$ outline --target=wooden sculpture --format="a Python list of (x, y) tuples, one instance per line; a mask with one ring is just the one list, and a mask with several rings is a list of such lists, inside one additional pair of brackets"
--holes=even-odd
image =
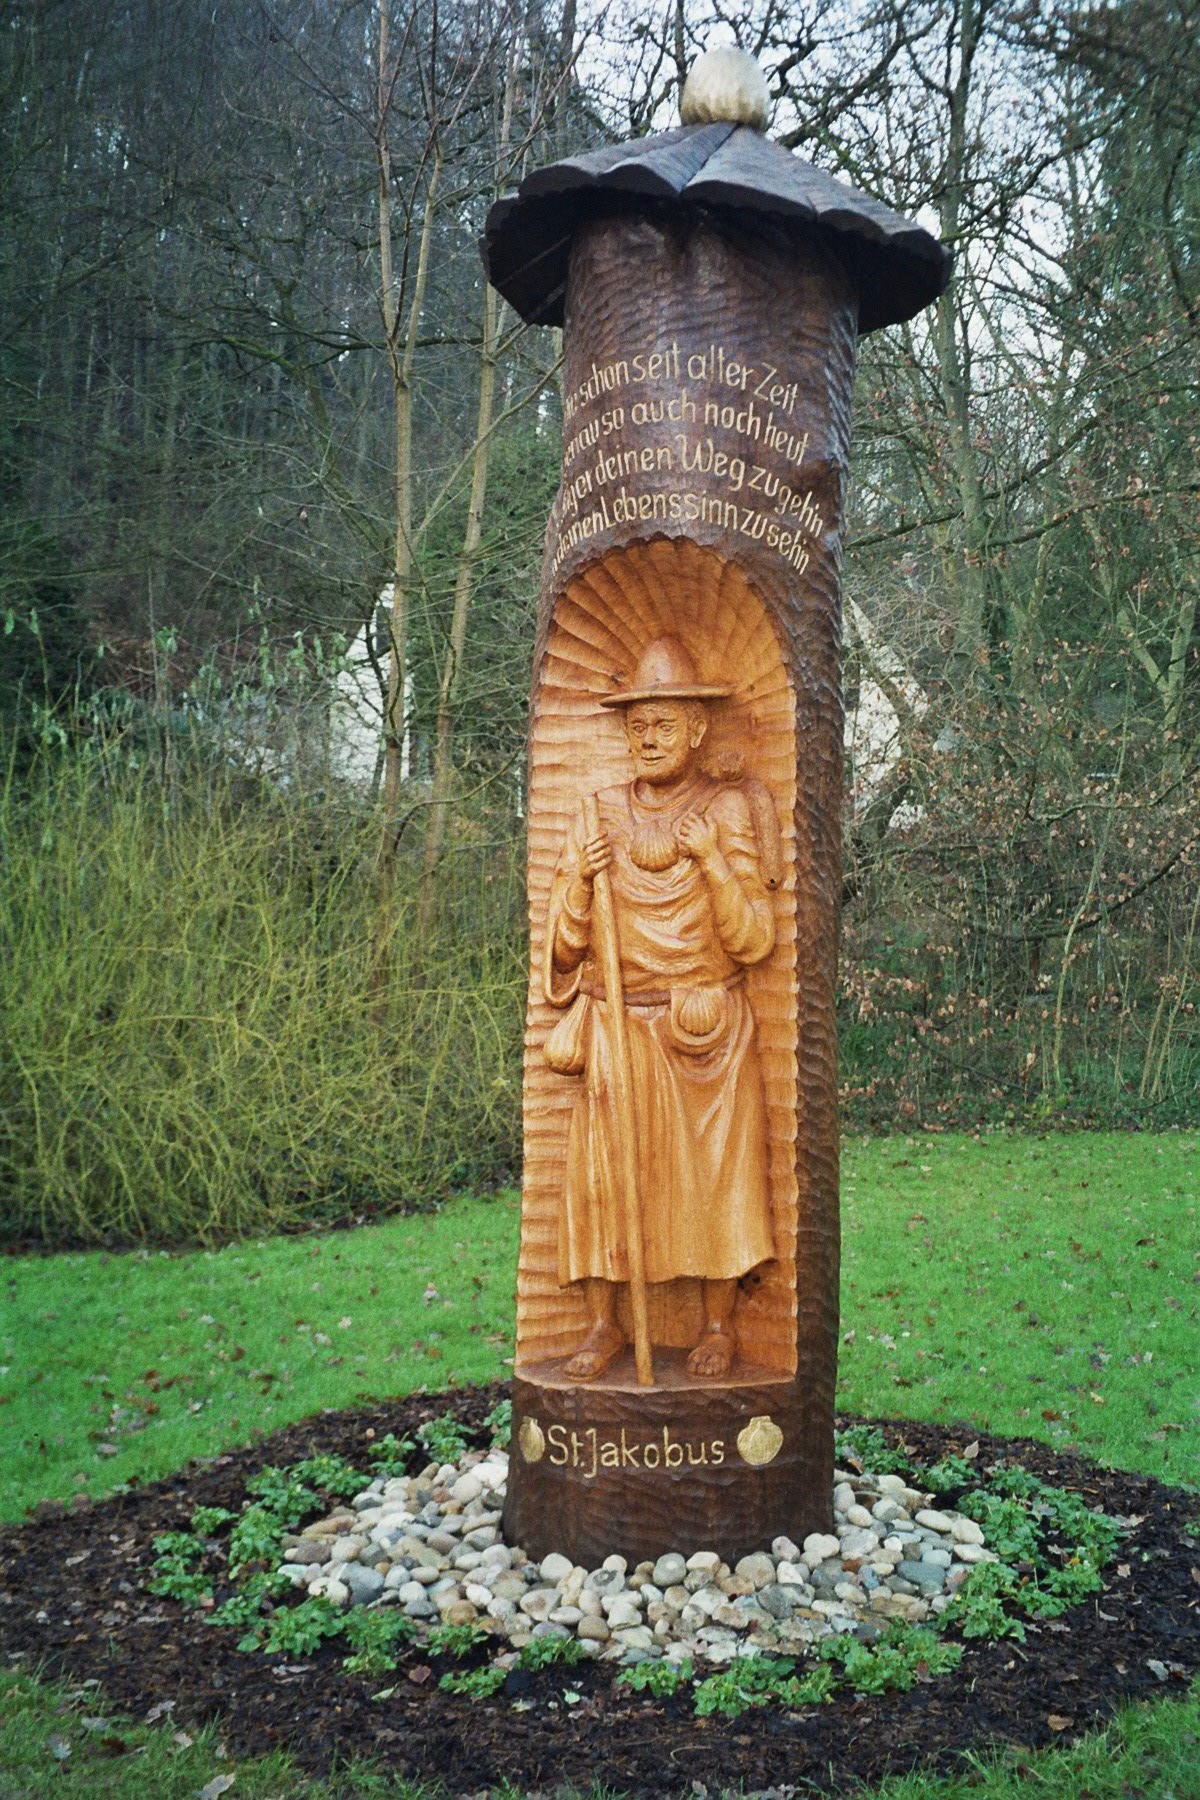
[(626, 1347), (616, 1308), (618, 1287), (629, 1286), (641, 1384), (652, 1381), (641, 1287), (688, 1278), (699, 1282), (703, 1330), (685, 1365), (690, 1377), (725, 1377), (735, 1358), (733, 1315), (738, 1280), (773, 1257), (764, 1094), (744, 971), (767, 958), (775, 943), (775, 921), (749, 807), (741, 788), (702, 767), (708, 702), (732, 690), (699, 682), (687, 652), (676, 638), (665, 637), (648, 646), (628, 691), (600, 701), (622, 711), (635, 779), (586, 799), (560, 855), (549, 902), (544, 953), (544, 998), (567, 1013), (545, 1043), (550, 1069), (582, 1077), (567, 1139), (558, 1258), (560, 1283), (584, 1282), (589, 1331), (562, 1371), (567, 1380), (596, 1380)]
[(947, 256), (927, 234), (762, 138), (763, 88), (752, 63), (725, 59), (718, 88), (693, 90), (683, 129), (542, 169), (490, 214), (484, 252), (491, 278), (525, 317), (564, 323), (564, 469), (547, 536), (530, 732), (529, 897), (532, 954), (524, 1091), (525, 1151), (512, 1466), (505, 1529), (536, 1556), (560, 1549), (580, 1562), (713, 1547), (729, 1558), (830, 1524), (838, 1269), (835, 981), (838, 918), (841, 744), (839, 568), (851, 390), (857, 333), (912, 314), (945, 285)]

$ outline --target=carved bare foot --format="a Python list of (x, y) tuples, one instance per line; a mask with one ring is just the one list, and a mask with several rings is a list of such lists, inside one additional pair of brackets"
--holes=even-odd
[(735, 1352), (736, 1342), (733, 1332), (726, 1326), (713, 1325), (706, 1328), (699, 1342), (692, 1351), (687, 1362), (687, 1372), (694, 1377), (721, 1378), (729, 1373)]
[(595, 1323), (581, 1346), (566, 1362), (563, 1369), (564, 1376), (570, 1380), (585, 1381), (596, 1379), (606, 1370), (625, 1348), (626, 1340), (622, 1331), (613, 1323), (602, 1321)]

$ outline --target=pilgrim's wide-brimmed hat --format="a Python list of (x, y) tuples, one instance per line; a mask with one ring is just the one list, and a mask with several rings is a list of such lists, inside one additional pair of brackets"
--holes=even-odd
[(733, 691), (733, 687), (700, 682), (694, 660), (679, 640), (671, 636), (663, 636), (653, 641), (642, 654), (634, 673), (632, 686), (601, 698), (600, 705), (607, 708), (624, 707), (643, 701), (700, 699), (711, 700), (728, 697)]

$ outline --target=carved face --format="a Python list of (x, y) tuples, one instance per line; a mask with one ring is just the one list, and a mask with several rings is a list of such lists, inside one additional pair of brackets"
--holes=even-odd
[(637, 778), (653, 785), (669, 785), (687, 772), (708, 728), (703, 703), (683, 700), (640, 701), (628, 707), (625, 719), (627, 738)]

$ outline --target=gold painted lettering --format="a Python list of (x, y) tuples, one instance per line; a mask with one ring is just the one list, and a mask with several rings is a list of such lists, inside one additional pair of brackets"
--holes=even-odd
[(773, 380), (777, 372), (776, 366), (768, 364), (766, 373), (754, 391), (755, 398), (769, 399), (767, 391), (769, 385)]
[(546, 1433), (549, 1447), (549, 1460), (552, 1465), (561, 1467), (567, 1464), (569, 1455), (565, 1428), (561, 1425), (552, 1425)]

